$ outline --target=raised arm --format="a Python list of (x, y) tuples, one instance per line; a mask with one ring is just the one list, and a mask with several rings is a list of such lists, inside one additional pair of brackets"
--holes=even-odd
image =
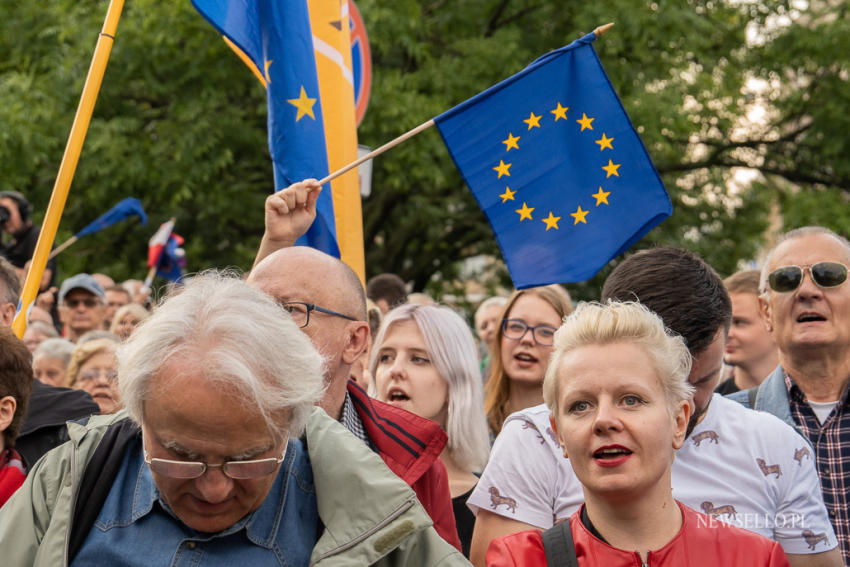
[(321, 187), (315, 179), (305, 179), (269, 196), (265, 202), (265, 214), (264, 218), (265, 230), (254, 263), (254, 267), (264, 258), (276, 250), (292, 246), (299, 237), (306, 233), (316, 216), (316, 203)]

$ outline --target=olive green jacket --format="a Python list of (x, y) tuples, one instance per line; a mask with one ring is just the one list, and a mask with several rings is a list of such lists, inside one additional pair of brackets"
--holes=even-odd
[[(318, 407), (313, 412), (307, 424), (306, 441), (314, 478), (319, 516), (324, 525), (324, 531), (312, 552), (310, 564), (325, 567), (359, 565), (397, 566), (438, 566), (469, 565), (462, 555), (437, 534), (428, 515), (419, 503), (413, 490), (388, 469), (381, 458)], [(85, 467), (109, 426), (127, 418), (123, 411), (113, 415), (92, 417), (87, 425), (68, 423), (70, 441), (45, 455), (33, 468), (24, 484), (0, 510), (0, 557), (5, 565), (28, 565), (50, 567), (66, 565), (72, 513)]]

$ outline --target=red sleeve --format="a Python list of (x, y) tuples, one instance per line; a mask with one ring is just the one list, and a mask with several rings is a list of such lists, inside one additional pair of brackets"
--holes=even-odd
[(785, 553), (781, 547), (777, 542), (770, 542), (772, 543), (768, 566), (771, 567), (790, 567), (790, 564)]
[(547, 565), (540, 530), (526, 530), (498, 538), (491, 542), (485, 557), (485, 563), (487, 567), (539, 566)]
[(442, 538), (459, 550), (461, 550), (461, 545), (457, 532), (446, 471), (441, 459), (436, 459), (428, 470), (412, 486), (420, 502), (431, 517), (437, 532)]

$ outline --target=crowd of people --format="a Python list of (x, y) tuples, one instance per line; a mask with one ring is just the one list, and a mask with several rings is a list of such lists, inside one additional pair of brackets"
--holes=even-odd
[(835, 566), (850, 564), (850, 407), (847, 400), (850, 381), (850, 242), (824, 227), (792, 230), (770, 251), (761, 269), (734, 274), (725, 280), (691, 251), (661, 246), (627, 255), (608, 277), (597, 301), (575, 304), (560, 284), (527, 289), (481, 301), (470, 325), (462, 313), (409, 290), (398, 276), (383, 273), (364, 285), (348, 265), (319, 251), (293, 245), (315, 217), (316, 182), (308, 179), (267, 198), (266, 229), (254, 266), (246, 275), (212, 270), (195, 275), (151, 306), (132, 281), (117, 285), (102, 274), (76, 274), (46, 289), (30, 312), (23, 341), (9, 330), (20, 292), (20, 270), (0, 258), (0, 555), (12, 565), (268, 564), (273, 565), (696, 565)]

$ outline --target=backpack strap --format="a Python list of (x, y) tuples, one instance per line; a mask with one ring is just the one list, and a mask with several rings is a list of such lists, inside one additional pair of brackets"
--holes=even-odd
[(542, 533), (542, 539), (547, 565), (554, 567), (578, 567), (578, 563), (570, 525), (570, 520), (568, 519), (557, 524)]

